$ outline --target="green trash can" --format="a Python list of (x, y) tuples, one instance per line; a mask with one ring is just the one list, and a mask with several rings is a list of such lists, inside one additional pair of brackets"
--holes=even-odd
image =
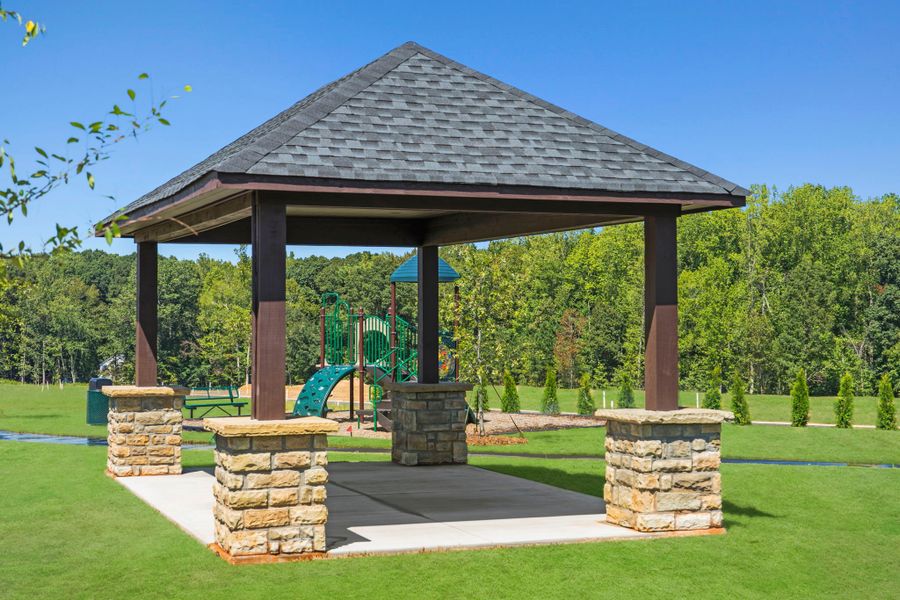
[(109, 398), (100, 391), (103, 386), (112, 385), (112, 380), (104, 378), (90, 378), (87, 396), (86, 423), (90, 425), (108, 425)]

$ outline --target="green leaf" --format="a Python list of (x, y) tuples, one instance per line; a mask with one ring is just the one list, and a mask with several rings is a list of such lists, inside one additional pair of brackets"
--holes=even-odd
[(170, 125), (170, 122), (166, 119), (161, 117), (159, 118), (158, 119), (159, 123), (163, 125), (168, 126)]
[(74, 122), (70, 122), (70, 126), (71, 124), (72, 126), (80, 129), (85, 130), (85, 126), (82, 123), (73, 121)]
[(128, 89), (127, 92), (128, 95), (132, 101), (134, 101), (136, 96), (134, 90), (130, 89)]
[(90, 172), (87, 172), (86, 175), (88, 184), (91, 189), (94, 189), (95, 182), (94, 177)]
[(113, 234), (112, 230), (108, 227), (106, 227), (104, 232), (104, 236), (107, 243), (111, 245), (113, 238)]
[(48, 154), (41, 148), (39, 147), (35, 147), (36, 152), (45, 158), (48, 158)]
[(79, 139), (75, 137), (69, 137), (67, 141), (67, 143), (75, 143), (79, 142)]
[(148, 77), (150, 76), (146, 73), (141, 73), (138, 77), (138, 79), (142, 80), (150, 78)]
[(192, 86), (188, 84), (184, 86), (184, 91), (187, 92), (192, 92)]

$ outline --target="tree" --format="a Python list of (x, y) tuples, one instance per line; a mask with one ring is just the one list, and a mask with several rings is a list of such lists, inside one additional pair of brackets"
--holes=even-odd
[(557, 374), (555, 369), (548, 369), (546, 375), (545, 383), (541, 405), (541, 412), (550, 415), (558, 415), (560, 411), (558, 399), (558, 395)]
[(717, 366), (713, 368), (709, 380), (709, 384), (703, 400), (703, 407), (708, 409), (721, 410), (721, 391), (722, 381), (721, 368)]
[(890, 378), (886, 373), (881, 378), (879, 385), (879, 396), (876, 425), (878, 429), (889, 430), (893, 430), (897, 428), (896, 408), (894, 398), (894, 392)]
[(735, 416), (735, 424), (740, 425), (750, 425), (751, 421), (749, 407), (745, 397), (744, 383), (739, 373), (735, 371), (733, 376), (731, 392), (732, 394), (731, 402), (732, 410)]
[(515, 381), (509, 370), (504, 370), (504, 391), (501, 400), (501, 410), (505, 413), (516, 413), (520, 411), (520, 401)]
[(591, 388), (591, 382), (589, 374), (584, 373), (581, 378), (577, 407), (578, 414), (583, 415), (592, 415), (596, 409), (592, 395)]
[(797, 373), (795, 381), (791, 389), (792, 413), (792, 418), (791, 425), (794, 427), (805, 427), (809, 421), (809, 392), (806, 380), (806, 375), (805, 370), (801, 369), (797, 371)]
[(620, 408), (634, 408), (635, 404), (634, 395), (630, 376), (627, 369), (621, 369), (619, 374), (620, 388), (619, 397), (616, 406)]
[(853, 419), (853, 405), (854, 401), (853, 392), (853, 379), (850, 373), (845, 373), (840, 380), (838, 396), (834, 403), (835, 423), (837, 428), (851, 428)]
[(554, 349), (554, 356), (560, 372), (567, 382), (569, 388), (574, 387), (575, 376), (577, 368), (577, 359), (579, 347), (579, 339), (586, 320), (576, 310), (569, 308), (564, 311), (560, 321), (555, 340)]

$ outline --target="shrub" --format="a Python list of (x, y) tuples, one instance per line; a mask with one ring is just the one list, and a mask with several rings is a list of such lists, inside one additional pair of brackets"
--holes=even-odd
[(708, 409), (721, 410), (721, 387), (722, 383), (721, 368), (717, 365), (712, 371), (708, 388), (704, 396), (703, 407)]
[(791, 391), (792, 413), (792, 418), (791, 425), (795, 427), (805, 427), (809, 421), (809, 392), (806, 380), (805, 370), (801, 369), (797, 373), (795, 381), (792, 386)]
[(889, 430), (893, 430), (897, 428), (896, 408), (894, 400), (894, 393), (889, 375), (885, 373), (882, 377), (879, 384), (879, 398), (877, 410), (877, 418), (876, 425), (878, 429)]
[(558, 399), (558, 395), (557, 374), (555, 369), (548, 369), (546, 376), (544, 391), (542, 398), (541, 409), (544, 414), (553, 415), (558, 415), (560, 411)]
[(732, 395), (731, 401), (732, 411), (735, 417), (735, 424), (740, 425), (750, 425), (751, 421), (749, 407), (744, 394), (744, 384), (738, 372), (735, 371), (733, 378), (731, 391)]
[(626, 371), (622, 370), (620, 377), (620, 391), (617, 403), (617, 407), (622, 408), (634, 408), (635, 404), (634, 395), (630, 378)]
[(584, 373), (581, 378), (580, 386), (577, 405), (577, 412), (581, 415), (592, 415), (596, 409), (591, 391), (590, 376), (586, 373)]
[(851, 428), (853, 419), (853, 404), (854, 400), (853, 395), (853, 379), (848, 371), (840, 378), (838, 397), (834, 403), (835, 423), (837, 428)]
[(520, 401), (515, 381), (508, 369), (504, 373), (504, 391), (501, 400), (501, 410), (505, 413), (516, 413), (520, 411)]

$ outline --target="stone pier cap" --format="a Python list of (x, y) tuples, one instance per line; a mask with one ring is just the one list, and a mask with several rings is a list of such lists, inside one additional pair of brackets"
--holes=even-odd
[(475, 385), (465, 382), (445, 382), (433, 384), (429, 384), (413, 382), (386, 382), (382, 384), (385, 391), (412, 392), (419, 393), (464, 392), (472, 390)]
[(288, 436), (325, 434), (337, 432), (339, 425), (336, 421), (319, 417), (306, 417), (294, 419), (270, 420), (257, 420), (250, 417), (222, 417), (203, 420), (203, 427), (207, 430), (224, 437)]
[(182, 397), (187, 395), (191, 392), (189, 388), (180, 386), (145, 386), (123, 385), (114, 385), (110, 386), (103, 386), (100, 391), (105, 395), (111, 398), (150, 398), (173, 397)]
[(595, 411), (594, 416), (601, 419), (633, 424), (669, 424), (673, 425), (686, 424), (714, 424), (733, 421), (735, 416), (730, 411), (696, 408), (681, 408), (676, 410), (666, 411), (660, 411), (640, 409), (603, 409)]

